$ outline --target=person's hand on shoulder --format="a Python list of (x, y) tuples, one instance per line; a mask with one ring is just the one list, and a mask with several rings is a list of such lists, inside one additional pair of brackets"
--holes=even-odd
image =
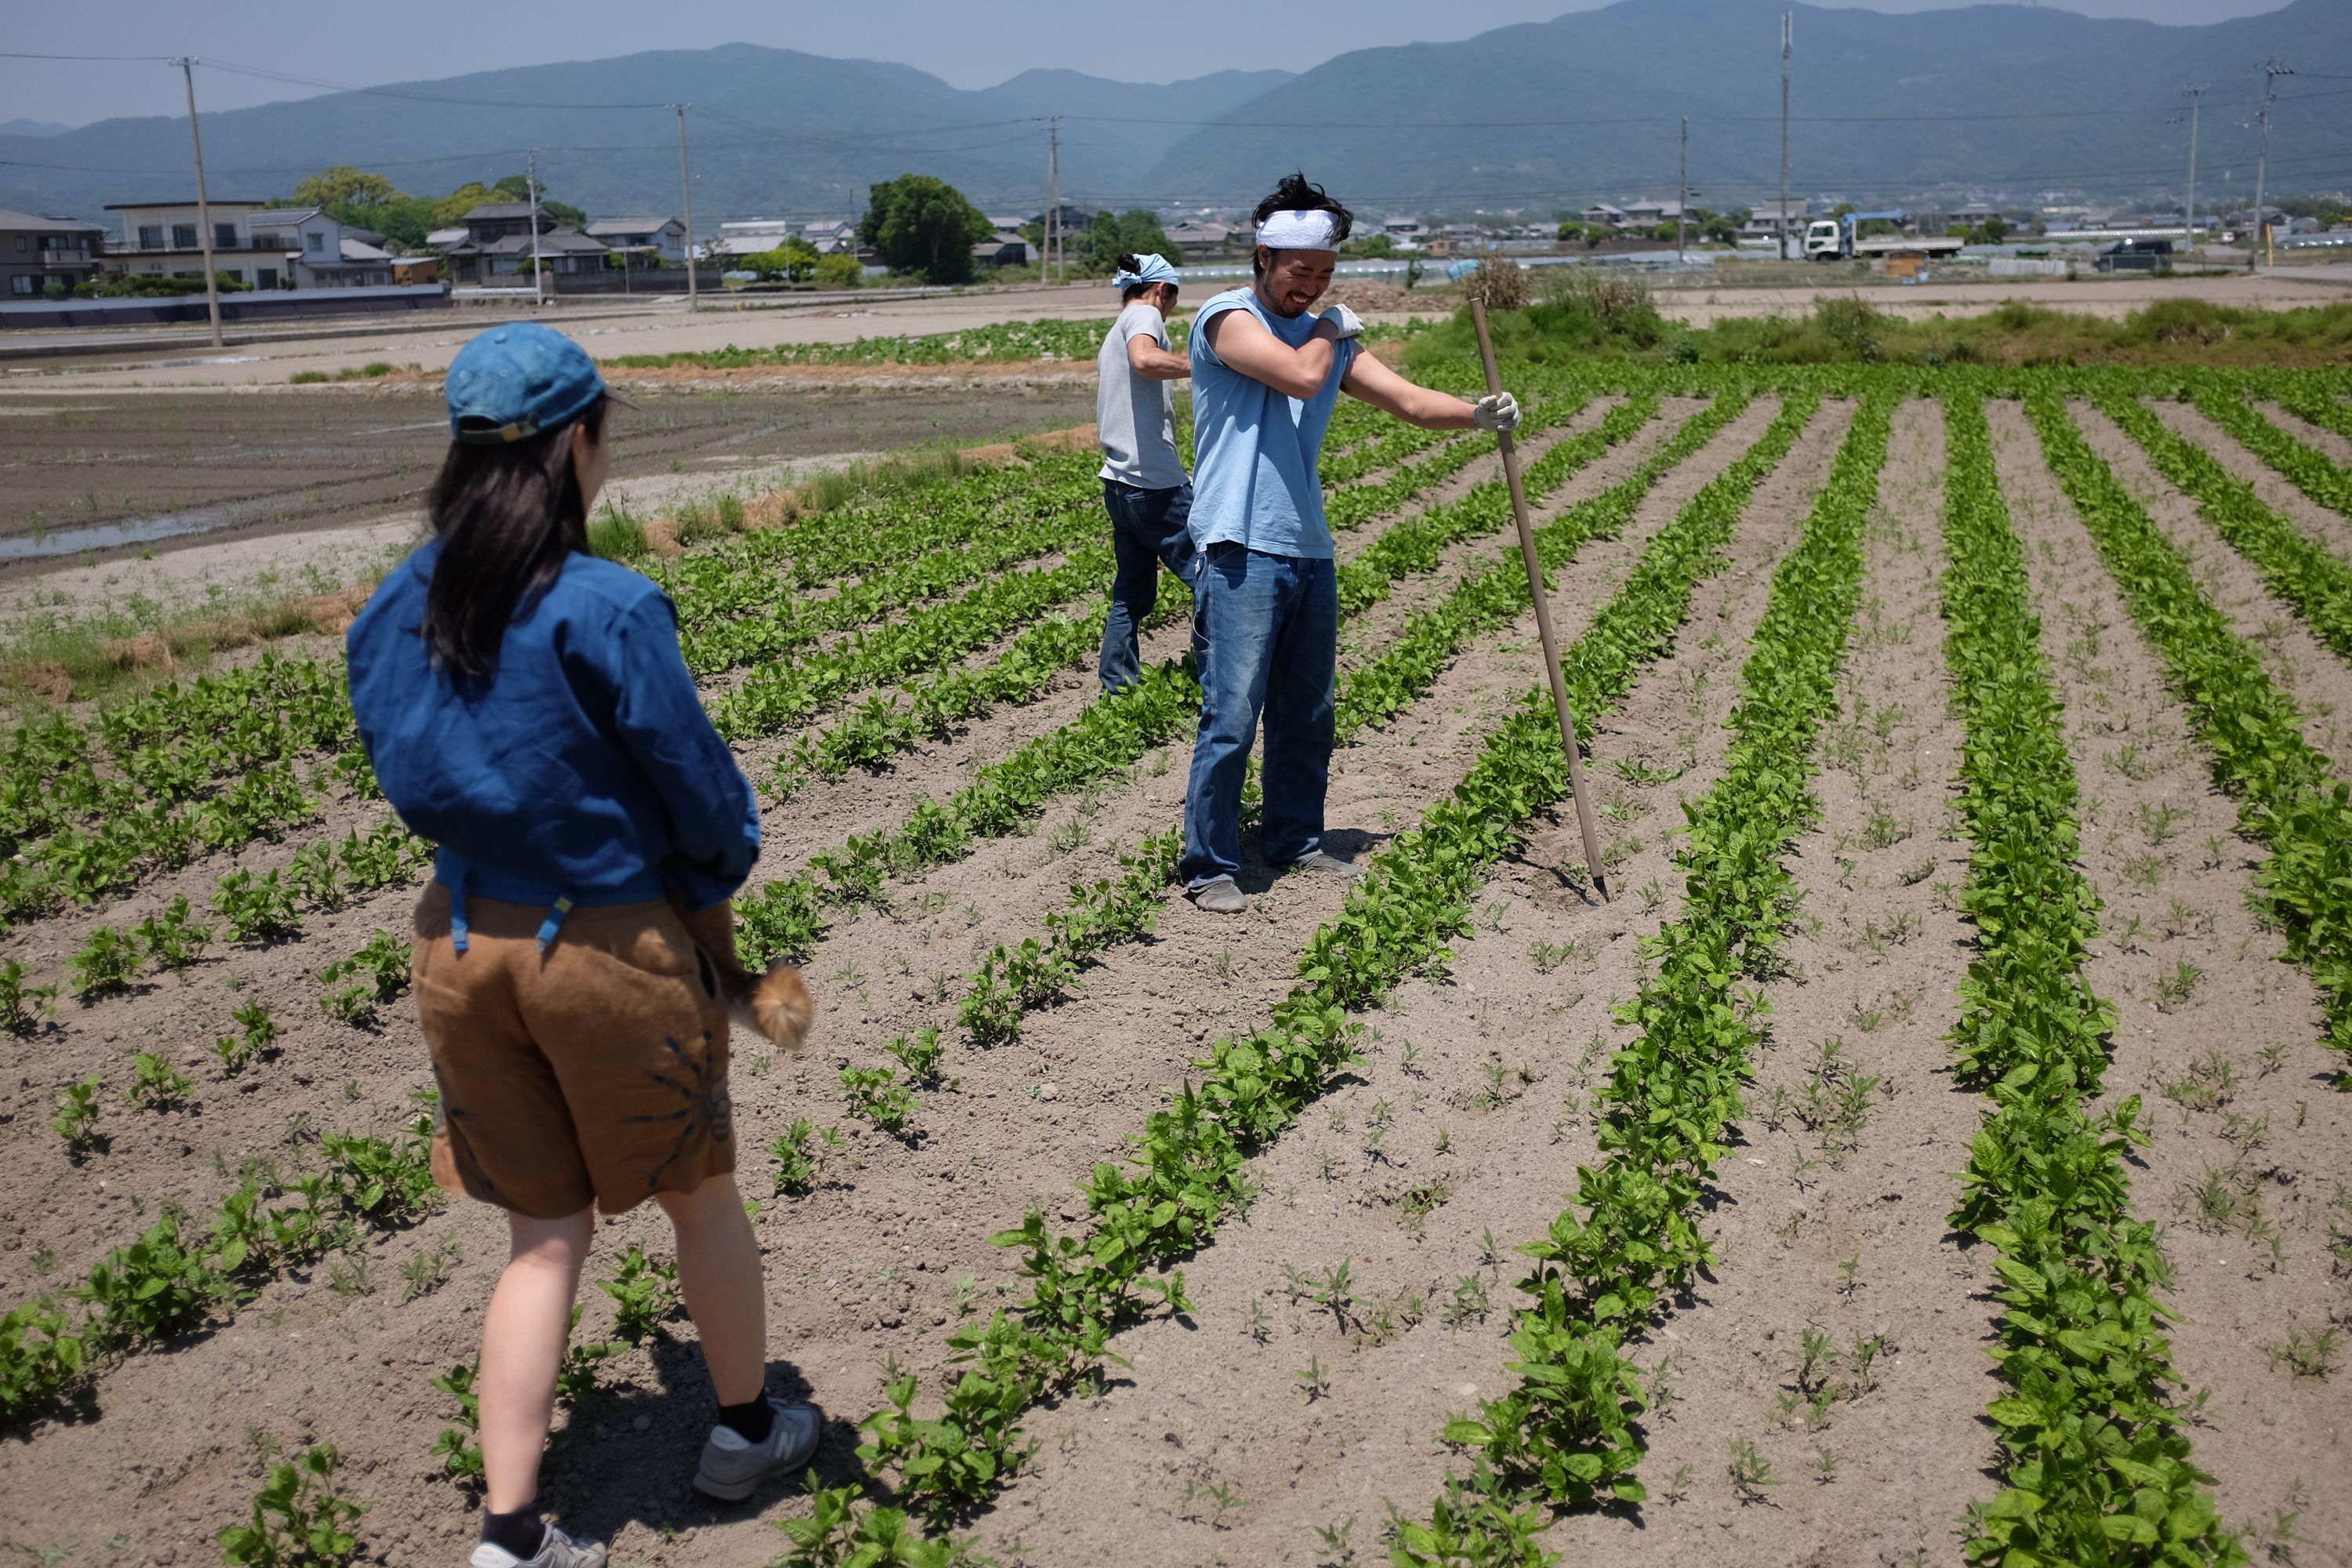
[(1480, 429), (1497, 434), (1509, 434), (1516, 430), (1521, 420), (1521, 410), (1514, 395), (1507, 392), (1487, 395), (1477, 400), (1473, 408), (1474, 422)]
[(1334, 329), (1331, 335), (1335, 341), (1344, 341), (1360, 336), (1364, 330), (1364, 324), (1357, 314), (1344, 304), (1333, 303), (1321, 311), (1318, 326), (1328, 325)]

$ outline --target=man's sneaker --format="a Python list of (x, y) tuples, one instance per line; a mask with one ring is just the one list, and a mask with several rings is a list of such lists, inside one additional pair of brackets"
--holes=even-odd
[(774, 1414), (772, 1429), (766, 1441), (755, 1445), (725, 1425), (714, 1427), (704, 1447), (693, 1485), (704, 1494), (729, 1501), (743, 1500), (763, 1481), (803, 1468), (814, 1456), (823, 1434), (823, 1416), (813, 1405), (787, 1401), (771, 1394), (768, 1402)]
[(1192, 890), (1192, 896), (1197, 907), (1207, 911), (1223, 914), (1246, 912), (1250, 902), (1232, 877), (1217, 877)]
[(488, 1542), (478, 1542), (469, 1558), (470, 1568), (605, 1568), (607, 1554), (603, 1543), (576, 1542), (555, 1526), (548, 1525), (540, 1550), (529, 1559), (520, 1558), (509, 1551)]
[(1287, 864), (1289, 868), (1314, 871), (1349, 880), (1359, 879), (1365, 875), (1365, 869), (1361, 865), (1337, 858), (1320, 848)]

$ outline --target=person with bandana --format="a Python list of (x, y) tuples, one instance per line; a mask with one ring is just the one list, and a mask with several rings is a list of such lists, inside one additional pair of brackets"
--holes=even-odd
[(1113, 281), (1121, 290), (1123, 307), (1098, 352), (1097, 432), (1105, 460), (1099, 472), (1111, 524), (1115, 573), (1097, 666), (1102, 692), (1114, 693), (1139, 679), (1139, 629), (1156, 606), (1160, 566), (1189, 583), (1193, 554), (1186, 530), (1193, 494), (1176, 447), (1172, 382), (1191, 375), (1189, 360), (1172, 351), (1164, 320), (1176, 305), (1180, 284), (1174, 268), (1161, 255), (1121, 256)]
[(1195, 643), (1203, 700), (1188, 785), (1181, 876), (1200, 909), (1238, 914), (1250, 906), (1239, 885), (1241, 800), (1249, 754), (1262, 717), (1265, 732), (1260, 857), (1266, 865), (1354, 879), (1362, 868), (1324, 848), (1324, 815), (1334, 733), (1338, 604), (1334, 544), (1326, 521), (1318, 470), (1320, 448), (1340, 391), (1421, 428), (1514, 430), (1519, 405), (1507, 392), (1472, 402), (1415, 385), (1370, 354), (1360, 353), (1362, 322), (1343, 304), (1307, 313), (1329, 288), (1352, 215), (1297, 173), (1256, 206), (1253, 285), (1214, 295), (1199, 309), (1190, 334), (1196, 462), (1189, 534), (1194, 550)]

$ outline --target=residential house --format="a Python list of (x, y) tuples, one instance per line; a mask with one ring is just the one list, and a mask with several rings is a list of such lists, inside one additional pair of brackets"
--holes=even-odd
[(1801, 235), (1810, 220), (1811, 202), (1808, 198), (1791, 197), (1784, 209), (1779, 199), (1769, 199), (1754, 205), (1748, 218), (1738, 232), (1740, 239), (1774, 238), (1785, 234)]
[(975, 265), (985, 268), (1026, 266), (1030, 258), (1030, 247), (1027, 239), (1017, 232), (999, 231), (987, 239), (975, 244), (971, 248)]
[(1419, 217), (1389, 217), (1381, 223), (1380, 233), (1388, 237), (1397, 249), (1417, 249), (1424, 241), (1428, 233), (1427, 227)]
[(1998, 206), (1984, 202), (1970, 202), (1954, 209), (1947, 215), (1947, 222), (1951, 226), (1979, 227), (1993, 219), (2005, 216)]
[(436, 252), (445, 252), (468, 238), (468, 231), (462, 226), (431, 230), (425, 237), (425, 246)]
[[(1091, 227), (1097, 215), (1095, 210), (1066, 202), (1061, 204), (1055, 209), (1058, 216), (1059, 232), (1066, 235), (1084, 232)], [(1026, 226), (1043, 226), (1047, 219), (1042, 213), (1028, 219)]]
[(709, 256), (723, 262), (727, 258), (761, 254), (776, 248), (797, 234), (799, 226), (790, 219), (758, 218), (723, 222), (719, 225), (719, 236), (709, 246)]
[(383, 247), (384, 236), (344, 224), (321, 209), (270, 209), (254, 214), (248, 222), (257, 246), (275, 242), (283, 251), (287, 267), (282, 285), (300, 289), (383, 287), (394, 282), (390, 255)]
[(801, 229), (800, 237), (814, 247), (820, 255), (857, 252), (860, 246), (857, 222), (847, 218), (825, 218), (806, 223)]
[(1197, 258), (1219, 253), (1234, 243), (1238, 231), (1232, 226), (1213, 220), (1196, 219), (1184, 221), (1164, 230), (1168, 239), (1184, 258)]
[(1585, 224), (1614, 229), (1622, 228), (1627, 223), (1627, 215), (1623, 209), (1604, 202), (1596, 202), (1582, 209), (1581, 219)]
[(1682, 211), (1681, 205), (1676, 200), (1644, 200), (1628, 203), (1623, 208), (1624, 225), (1642, 231), (1675, 223)]
[(684, 223), (671, 216), (623, 216), (599, 219), (586, 225), (584, 234), (605, 244), (612, 250), (634, 253), (643, 258), (637, 265), (684, 268), (687, 238)]
[(453, 280), (485, 285), (530, 277), (534, 256), (547, 271), (561, 273), (603, 270), (610, 247), (602, 241), (562, 224), (541, 207), (535, 216), (530, 203), (483, 203), (464, 215), (467, 238), (444, 249), (445, 258), (453, 269)]
[[(131, 277), (179, 277), (201, 279), (205, 269), (198, 203), (192, 201), (108, 204), (106, 210), (121, 213), (122, 240), (107, 250), (103, 266), (110, 274)], [(251, 226), (254, 215), (271, 211), (260, 201), (215, 199), (206, 204), (212, 226), (213, 264), (215, 271), (236, 282), (264, 289), (281, 288), (288, 272), (285, 249), (274, 239), (257, 240)]]
[(0, 300), (37, 297), (61, 289), (68, 292), (98, 276), (106, 230), (100, 226), (68, 218), (32, 215), (0, 207)]

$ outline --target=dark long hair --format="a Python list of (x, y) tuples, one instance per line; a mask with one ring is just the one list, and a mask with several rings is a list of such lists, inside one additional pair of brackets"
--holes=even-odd
[(584, 426), (592, 442), (602, 443), (606, 405), (601, 397), (573, 420), (528, 439), (495, 446), (453, 442), (427, 497), (430, 517), (441, 546), (426, 600), (421, 630), (435, 665), (455, 677), (486, 682), (494, 677), (505, 631), (525, 602), (552, 584), (569, 553), (587, 551), (586, 510), (571, 456), (574, 423)]
[[(1335, 217), (1334, 245), (1344, 243), (1352, 231), (1352, 214), (1318, 185), (1307, 181), (1300, 170), (1282, 178), (1275, 191), (1257, 205), (1253, 215), (1254, 225), (1263, 225), (1271, 215), (1279, 211), (1328, 211)], [(1254, 275), (1262, 277), (1265, 268), (1253, 253)]]

